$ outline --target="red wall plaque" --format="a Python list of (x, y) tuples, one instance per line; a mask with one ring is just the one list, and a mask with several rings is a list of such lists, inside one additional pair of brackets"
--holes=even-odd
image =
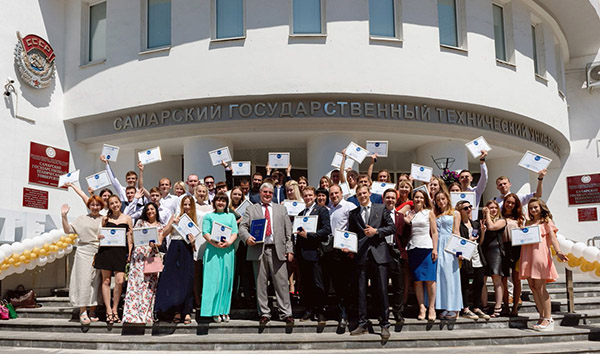
[(597, 207), (592, 207), (594, 208), (581, 208), (577, 209), (578, 213), (578, 220), (579, 222), (590, 221), (598, 221)]
[(49, 193), (46, 191), (28, 188), (23, 188), (23, 206), (28, 207), (42, 209), (48, 209), (48, 199)]
[(58, 187), (59, 176), (69, 172), (69, 151), (63, 150), (56, 148), (33, 142), (30, 143), (29, 183), (32, 183), (55, 187)]
[(567, 177), (568, 199), (569, 205), (590, 204), (600, 204), (600, 174), (591, 174), (585, 175)]

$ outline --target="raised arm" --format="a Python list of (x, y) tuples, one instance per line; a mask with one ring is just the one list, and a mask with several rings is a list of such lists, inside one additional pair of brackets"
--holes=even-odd
[(73, 233), (72, 227), (71, 226), (68, 221), (67, 215), (70, 210), (70, 208), (67, 204), (63, 204), (61, 208), (61, 215), (63, 231), (68, 234), (69, 233)]
[(143, 180), (144, 166), (139, 160), (137, 165), (139, 170), (138, 183), (138, 189), (140, 189), (140, 190), (144, 188), (143, 184)]
[(124, 189), (114, 174), (111, 167), (109, 162), (105, 157), (104, 155), (100, 155), (100, 160), (105, 163), (105, 169), (109, 178), (110, 182), (118, 196), (121, 201), (127, 201), (127, 199), (125, 195), (124, 194)]
[(371, 157), (371, 161), (369, 166), (368, 169), (367, 174), (368, 176), (372, 176), (374, 167), (375, 162), (376, 164), (377, 159), (377, 155), (375, 152)]
[(344, 148), (341, 153), (342, 155), (342, 160), (339, 168), (340, 172), (340, 183), (346, 183), (345, 165), (346, 155), (346, 151)]
[(477, 197), (478, 195), (480, 199), (482, 196), (487, 184), (488, 178), (488, 170), (487, 166), (485, 162), (485, 158), (487, 155), (487, 151), (482, 151), (480, 158), (480, 178), (477, 184), (475, 192)]
[(534, 196), (538, 198), (542, 198), (543, 186), (543, 179), (547, 173), (547, 169), (543, 169), (539, 172), (538, 177), (538, 181), (536, 191), (534, 195)]
[(65, 186), (73, 188), (73, 189), (76, 193), (76, 194), (80, 196), (86, 206), (89, 199), (89, 198), (80, 188), (70, 182), (66, 183), (65, 182)]
[(231, 167), (227, 162), (223, 161), (222, 162), (222, 166), (224, 167), (226, 183), (228, 190), (229, 190), (233, 189), (234, 185), (233, 176), (233, 172)]

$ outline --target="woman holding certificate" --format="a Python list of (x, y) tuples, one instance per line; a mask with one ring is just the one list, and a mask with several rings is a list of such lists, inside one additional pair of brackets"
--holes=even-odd
[(447, 191), (441, 190), (435, 196), (435, 213), (439, 238), (438, 245), (438, 258), (436, 276), (437, 283), (436, 302), (436, 309), (440, 309), (444, 311), (440, 314), (440, 319), (453, 319), (457, 318), (459, 312), (463, 307), (459, 264), (458, 259), (455, 255), (445, 251), (447, 245), (450, 241), (453, 235), (460, 235), (460, 222), (461, 220), (459, 212), (454, 209), (450, 203), (450, 197)]
[[(493, 200), (489, 200), (483, 209), (483, 221), (485, 230), (482, 235), (481, 246), (487, 263), (485, 276), (491, 276), (493, 281), (495, 293), (495, 304), (494, 311), (491, 317), (499, 317), (502, 312), (502, 302), (504, 294), (504, 286), (502, 280), (503, 277), (509, 275), (505, 273), (506, 264), (505, 255), (505, 248), (503, 242), (503, 237), (507, 223), (507, 219), (502, 218), (498, 203)], [(504, 306), (508, 306), (507, 301)]]
[(409, 198), (412, 194), (413, 189), (412, 184), (408, 181), (403, 180), (398, 182), (396, 186), (396, 190), (398, 191), (398, 198), (397, 203), (396, 210), (404, 213), (408, 210), (413, 207), (413, 201)]
[(505, 254), (504, 259), (503, 296), (505, 306), (509, 305), (508, 282), (508, 277), (512, 275), (513, 290), (512, 294), (513, 298), (513, 307), (510, 316), (518, 316), (518, 307), (521, 294), (521, 281), (517, 270), (517, 266), (521, 253), (521, 245), (512, 246), (510, 230), (523, 227), (525, 220), (523, 213), (523, 209), (518, 195), (512, 193), (504, 197), (504, 202), (502, 206), (501, 213), (502, 217), (506, 220), (506, 226), (503, 235), (503, 242)]
[(209, 200), (209, 191), (205, 184), (199, 184), (195, 187), (194, 192), (195, 202), (200, 205), (202, 206), (206, 205), (210, 205)]
[[(145, 274), (144, 269), (145, 261), (150, 257), (158, 257), (158, 249), (149, 245), (139, 245), (134, 248), (131, 257), (130, 267), (128, 276), (127, 289), (123, 312), (123, 322), (130, 323), (152, 323), (154, 320), (154, 304), (156, 291), (158, 280), (158, 273)], [(156, 227), (160, 239), (162, 234), (164, 226), (160, 221), (158, 207), (155, 203), (151, 202), (144, 207), (141, 217), (135, 224), (135, 228)]]
[[(205, 215), (203, 221), (202, 230), (203, 236), (207, 242), (207, 246), (204, 252), (203, 261), (203, 277), (204, 281), (202, 293), (201, 311), (200, 315), (204, 317), (212, 317), (215, 322), (228, 322), (231, 305), (235, 259), (235, 250), (233, 244), (237, 238), (238, 228), (234, 214), (228, 211), (229, 198), (225, 193), (218, 193), (213, 199), (214, 212)], [(225, 240), (217, 241), (212, 237), (215, 222), (231, 229), (231, 234), (229, 238)]]
[(295, 200), (302, 201), (302, 198), (298, 184), (298, 182), (294, 180), (290, 180), (285, 183), (286, 199), (291, 200)]
[(436, 317), (435, 307), (436, 291), (436, 266), (438, 255), (438, 235), (435, 216), (433, 212), (428, 208), (430, 202), (427, 194), (421, 190), (416, 190), (413, 195), (414, 209), (408, 212), (405, 218), (405, 222), (412, 224), (412, 233), (407, 248), (409, 259), (409, 266), (414, 282), (414, 288), (420, 310), (417, 319), (424, 320), (426, 315), (427, 309), (424, 303), (424, 297), (423, 282), (425, 282), (429, 302), (428, 307), (429, 311), (428, 318), (430, 321), (434, 321)]
[[(78, 236), (78, 242), (76, 250), (70, 279), (69, 298), (71, 305), (79, 308), (79, 316), (81, 324), (86, 325), (99, 320), (95, 315), (99, 286), (99, 274), (92, 265), (99, 246), (99, 240), (98, 235), (100, 235), (103, 217), (99, 213), (104, 207), (104, 203), (100, 197), (93, 195), (88, 200), (86, 204), (91, 213), (80, 216), (70, 225), (67, 218), (70, 207), (66, 204), (62, 206), (61, 211), (63, 230), (67, 233), (76, 233)], [(89, 317), (87, 311), (87, 307), (90, 307)]]
[[(123, 245), (112, 246), (103, 246), (101, 240), (101, 245), (94, 261), (94, 267), (102, 271), (102, 295), (106, 308), (106, 319), (108, 323), (119, 323), (118, 308), (123, 286), (125, 270), (133, 246), (132, 239), (132, 221), (131, 217), (121, 212), (121, 201), (117, 195), (113, 195), (108, 198), (109, 208), (107, 215), (103, 220), (103, 227), (110, 228), (124, 228), (126, 231), (125, 239), (120, 242)], [(110, 305), (111, 293), (110, 295), (111, 277), (114, 272), (115, 279), (115, 286), (113, 292), (113, 297), (112, 306)]]
[(181, 235), (173, 225), (179, 223), (181, 217), (185, 214), (191, 219), (191, 221), (197, 224), (196, 213), (196, 204), (191, 196), (183, 196), (180, 206), (181, 212), (178, 216), (173, 216), (165, 227), (162, 236), (158, 238), (161, 245), (168, 234), (167, 245), (167, 252), (164, 267), (158, 283), (156, 298), (155, 311), (160, 313), (175, 312), (172, 320), (175, 324), (181, 322), (182, 314), (184, 319), (184, 324), (190, 324), (194, 299), (193, 286), (194, 270), (193, 249), (195, 240), (193, 234)]
[(556, 252), (557, 258), (561, 261), (568, 261), (568, 257), (561, 251), (556, 236), (557, 229), (552, 219), (552, 215), (547, 206), (541, 199), (534, 197), (528, 202), (528, 212), (529, 218), (525, 226), (529, 228), (539, 227), (541, 242), (530, 244), (524, 244), (521, 249), (521, 258), (519, 270), (520, 279), (527, 279), (529, 286), (533, 293), (535, 302), (540, 316), (538, 322), (531, 328), (538, 331), (550, 331), (554, 330), (554, 321), (551, 316), (551, 300), (548, 292), (546, 288), (546, 283), (555, 281), (558, 277), (557, 271), (553, 263), (550, 248), (552, 246)]

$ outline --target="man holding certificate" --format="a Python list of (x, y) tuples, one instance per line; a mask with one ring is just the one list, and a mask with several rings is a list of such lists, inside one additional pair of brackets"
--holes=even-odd
[(349, 231), (357, 234), (358, 240), (358, 251), (355, 258), (358, 269), (358, 293), (359, 315), (358, 327), (349, 334), (358, 335), (368, 333), (367, 302), (367, 270), (372, 264), (376, 269), (375, 276), (380, 297), (381, 315), (380, 321), (382, 341), (386, 341), (390, 338), (389, 325), (389, 304), (387, 291), (388, 277), (387, 270), (388, 264), (391, 260), (385, 236), (396, 233), (396, 228), (388, 212), (382, 204), (375, 204), (371, 202), (369, 189), (367, 185), (358, 186), (356, 191), (359, 207), (351, 211), (349, 215)]
[[(122, 202), (126, 207), (129, 203), (126, 194), (126, 187), (123, 187), (119, 181), (116, 177), (110, 166), (109, 161), (103, 154), (99, 159), (106, 164), (106, 171), (109, 179), (117, 195)], [(138, 161), (138, 168), (140, 173), (138, 182), (138, 175), (135, 171), (131, 170), (126, 173), (126, 181), (127, 187), (129, 186), (136, 187), (139, 181), (138, 187), (143, 189), (143, 170), (144, 166)]]
[[(536, 191), (535, 193), (521, 194), (522, 193), (517, 194), (522, 205), (526, 205), (533, 198), (541, 198), (543, 190), (542, 183), (543, 185), (543, 179), (547, 173), (547, 169), (542, 169), (538, 174)], [(502, 208), (504, 202), (504, 198), (511, 193), (510, 189), (512, 185), (508, 177), (504, 176), (501, 176), (496, 179), (496, 185), (499, 192), (499, 196), (493, 198), (498, 202), (500, 208)]]
[(488, 178), (488, 170), (487, 166), (485, 162), (485, 158), (487, 155), (487, 151), (483, 150), (479, 156), (480, 166), (480, 178), (475, 188), (471, 186), (473, 179), (471, 172), (467, 169), (463, 170), (459, 173), (459, 180), (461, 187), (461, 192), (475, 192), (475, 205), (472, 206), (477, 210), (481, 200), (481, 198), (486, 187)]
[[(242, 241), (248, 245), (247, 260), (256, 261), (257, 273), (257, 296), (261, 326), (266, 325), (270, 320), (270, 310), (268, 299), (267, 286), (270, 277), (274, 286), (280, 318), (289, 325), (293, 325), (292, 311), (289, 294), (287, 263), (293, 261), (294, 255), (291, 238), (292, 234), (292, 226), (285, 207), (272, 202), (274, 187), (269, 183), (263, 183), (260, 188), (260, 203), (247, 207), (239, 227), (239, 235)], [(264, 243), (257, 244), (255, 239), (249, 232), (253, 220), (266, 219)]]
[(299, 213), (299, 217), (310, 215), (318, 216), (317, 227), (315, 232), (309, 232), (306, 230), (293, 230), (298, 234), (296, 245), (302, 279), (303, 299), (305, 300), (306, 312), (302, 317), (300, 321), (305, 321), (310, 320), (314, 314), (320, 324), (324, 324), (326, 321), (324, 314), (325, 303), (327, 298), (323, 281), (321, 265), (319, 261), (322, 254), (322, 250), (321, 246), (322, 242), (327, 241), (331, 232), (329, 214), (327, 208), (316, 205), (315, 200), (316, 189), (311, 186), (306, 186), (302, 193), (306, 208)]

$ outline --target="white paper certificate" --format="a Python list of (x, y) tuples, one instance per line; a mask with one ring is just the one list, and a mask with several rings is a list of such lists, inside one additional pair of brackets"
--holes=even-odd
[(388, 157), (388, 141), (371, 141), (367, 140), (366, 143), (366, 148), (371, 154), (371, 155), (376, 153), (379, 157)]
[(111, 185), (111, 183), (108, 177), (108, 175), (106, 171), (102, 171), (93, 175), (86, 177), (86, 179), (88, 186), (94, 190), (99, 190), (104, 187), (107, 186)]
[(192, 234), (196, 238), (201, 234), (201, 230), (191, 219), (188, 215), (184, 213), (180, 218), (179, 223), (173, 225), (181, 236), (184, 237), (184, 240), (189, 243), (188, 234)]
[(349, 142), (351, 143), (346, 147), (346, 155), (351, 158), (358, 162), (360, 164), (370, 152), (366, 149), (361, 147), (357, 144), (353, 142)]
[(477, 248), (477, 243), (473, 241), (468, 240), (457, 235), (453, 234), (451, 238), (447, 244), (445, 251), (455, 255), (460, 252), (464, 259), (470, 260), (474, 253)]
[(104, 144), (102, 150), (101, 155), (105, 156), (106, 160), (112, 162), (116, 162), (117, 160), (118, 155), (119, 151), (119, 147), (106, 144)]
[(473, 156), (475, 158), (479, 157), (481, 155), (481, 151), (486, 150), (484, 151), (488, 151), (492, 150), (492, 149), (483, 136), (481, 136), (465, 144), (467, 148)]
[(232, 171), (232, 175), (235, 176), (249, 176), (251, 173), (251, 162), (249, 161), (233, 161), (231, 164)]
[(350, 252), (357, 253), (358, 243), (357, 234), (339, 229), (335, 229), (334, 236), (334, 242), (333, 247), (337, 249), (342, 249), (347, 248)]
[(248, 206), (252, 205), (252, 204), (248, 199), (244, 199), (244, 200), (235, 210), (237, 213), (243, 216)]
[(145, 227), (141, 228), (133, 228), (133, 242), (134, 246), (142, 246), (149, 245), (150, 242), (158, 242), (158, 231), (157, 227)]
[(219, 223), (215, 221), (212, 226), (211, 236), (211, 240), (213, 240), (217, 242), (226, 242), (230, 240), (232, 233), (232, 229), (229, 227), (225, 225)]
[(423, 181), (424, 182), (429, 183), (431, 180), (433, 173), (433, 169), (430, 167), (420, 165), (416, 164), (412, 163), (414, 164), (411, 164), (411, 177), (415, 180)]
[(519, 163), (519, 166), (523, 167), (537, 173), (542, 170), (548, 167), (552, 160), (548, 158), (530, 151), (527, 151)]
[(298, 232), (300, 227), (301, 228), (305, 230), (303, 231), (310, 232), (316, 232), (317, 230), (318, 215), (308, 215), (306, 216), (297, 216), (294, 218), (293, 227), (293, 232)]
[(140, 162), (144, 165), (146, 165), (155, 162), (161, 161), (161, 156), (160, 147), (155, 147), (153, 148), (138, 152), (138, 158)]
[(352, 192), (349, 187), (348, 183), (344, 182), (345, 183), (340, 183), (339, 185), (342, 191), (342, 194), (344, 197), (349, 196), (353, 193)]
[(293, 200), (287, 200), (287, 199), (283, 201), (283, 205), (284, 205), (287, 211), (287, 214), (291, 216), (296, 216), (306, 208), (305, 202), (301, 201)]
[(59, 176), (59, 180), (58, 187), (62, 187), (66, 183), (73, 183), (78, 182), (80, 170), (75, 170), (77, 171), (70, 172), (66, 174)]
[(474, 220), (478, 219), (477, 218), (478, 211), (478, 207), (476, 204), (476, 196), (475, 192), (451, 192), (451, 204), (453, 208), (457, 206), (455, 205), (460, 201), (465, 200), (467, 201), (473, 206), (471, 218)]
[(210, 150), (209, 154), (211, 161), (214, 167), (215, 166), (219, 165), (223, 162), (228, 162), (232, 161), (232, 160), (228, 146), (227, 146), (211, 151)]
[(125, 228), (101, 228), (100, 234), (105, 237), (100, 240), (100, 246), (109, 246), (113, 247), (117, 246), (121, 246), (121, 247), (126, 245), (126, 232)]
[(541, 243), (541, 237), (540, 232), (539, 225), (534, 225), (536, 226), (531, 226), (523, 228), (519, 228), (511, 229), (511, 233), (512, 245), (514, 246), (532, 244)]
[(395, 187), (396, 186), (392, 183), (378, 182), (373, 182), (372, 186), (371, 187), (371, 193), (382, 195), (387, 189), (394, 189)]
[[(343, 156), (340, 152), (336, 152), (332, 161), (331, 166), (332, 166), (339, 169), (341, 166)], [(345, 161), (344, 168), (347, 169), (354, 169), (354, 164), (356, 162), (352, 159), (348, 157), (347, 156)]]
[(428, 189), (426, 185), (421, 185), (421, 186), (414, 188), (413, 193), (420, 190), (423, 191), (431, 200), (431, 195), (430, 197)]
[(269, 164), (271, 168), (286, 168), (289, 166), (290, 162), (290, 154), (286, 152), (272, 152), (268, 153), (268, 164)]

